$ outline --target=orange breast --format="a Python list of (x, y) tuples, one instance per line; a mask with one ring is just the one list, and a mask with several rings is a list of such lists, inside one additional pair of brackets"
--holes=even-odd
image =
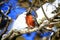
[(35, 25), (35, 21), (33, 20), (33, 16), (32, 15), (28, 15), (27, 17), (26, 15), (26, 22), (29, 27), (32, 26), (34, 27)]

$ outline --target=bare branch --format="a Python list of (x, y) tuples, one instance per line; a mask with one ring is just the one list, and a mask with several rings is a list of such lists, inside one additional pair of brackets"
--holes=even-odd
[(8, 23), (7, 21), (5, 28), (4, 26), (4, 32), (3, 30), (2, 34), (0, 34), (1, 37), (4, 33), (6, 33), (8, 26), (11, 21), (12, 20), (9, 21), (8, 19)]
[(9, 6), (8, 9), (6, 13), (4, 14), (7, 15), (10, 13), (11, 8)]
[(57, 15), (53, 15), (55, 16), (51, 18), (51, 21), (53, 21), (55, 17), (56, 17), (60, 14), (60, 10), (57, 10), (59, 11), (55, 14)]
[(46, 18), (46, 19), (50, 21), (50, 19), (49, 19), (44, 11), (43, 6), (41, 6), (43, 13)]

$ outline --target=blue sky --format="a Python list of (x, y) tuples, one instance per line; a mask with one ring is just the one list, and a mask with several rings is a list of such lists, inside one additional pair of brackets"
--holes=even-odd
[[(7, 16), (9, 16), (13, 19), (16, 19), (17, 17), (17, 15), (22, 14), (25, 10), (26, 12), (26, 8), (24, 8), (20, 7), (17, 3), (18, 3), (17, 0), (9, 0), (9, 2), (5, 3), (2, 7), (1, 9), (6, 12), (7, 11), (9, 6), (12, 5), (12, 8), (9, 15)], [(33, 11), (32, 13), (34, 15), (35, 15)], [(31, 1), (33, 0), (29, 0)]]

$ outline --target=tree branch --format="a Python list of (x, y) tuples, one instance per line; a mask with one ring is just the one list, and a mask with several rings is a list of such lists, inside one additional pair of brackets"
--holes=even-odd
[(51, 21), (47, 16), (45, 12), (44, 11), (43, 6), (41, 6), (43, 13), (47, 20)]

